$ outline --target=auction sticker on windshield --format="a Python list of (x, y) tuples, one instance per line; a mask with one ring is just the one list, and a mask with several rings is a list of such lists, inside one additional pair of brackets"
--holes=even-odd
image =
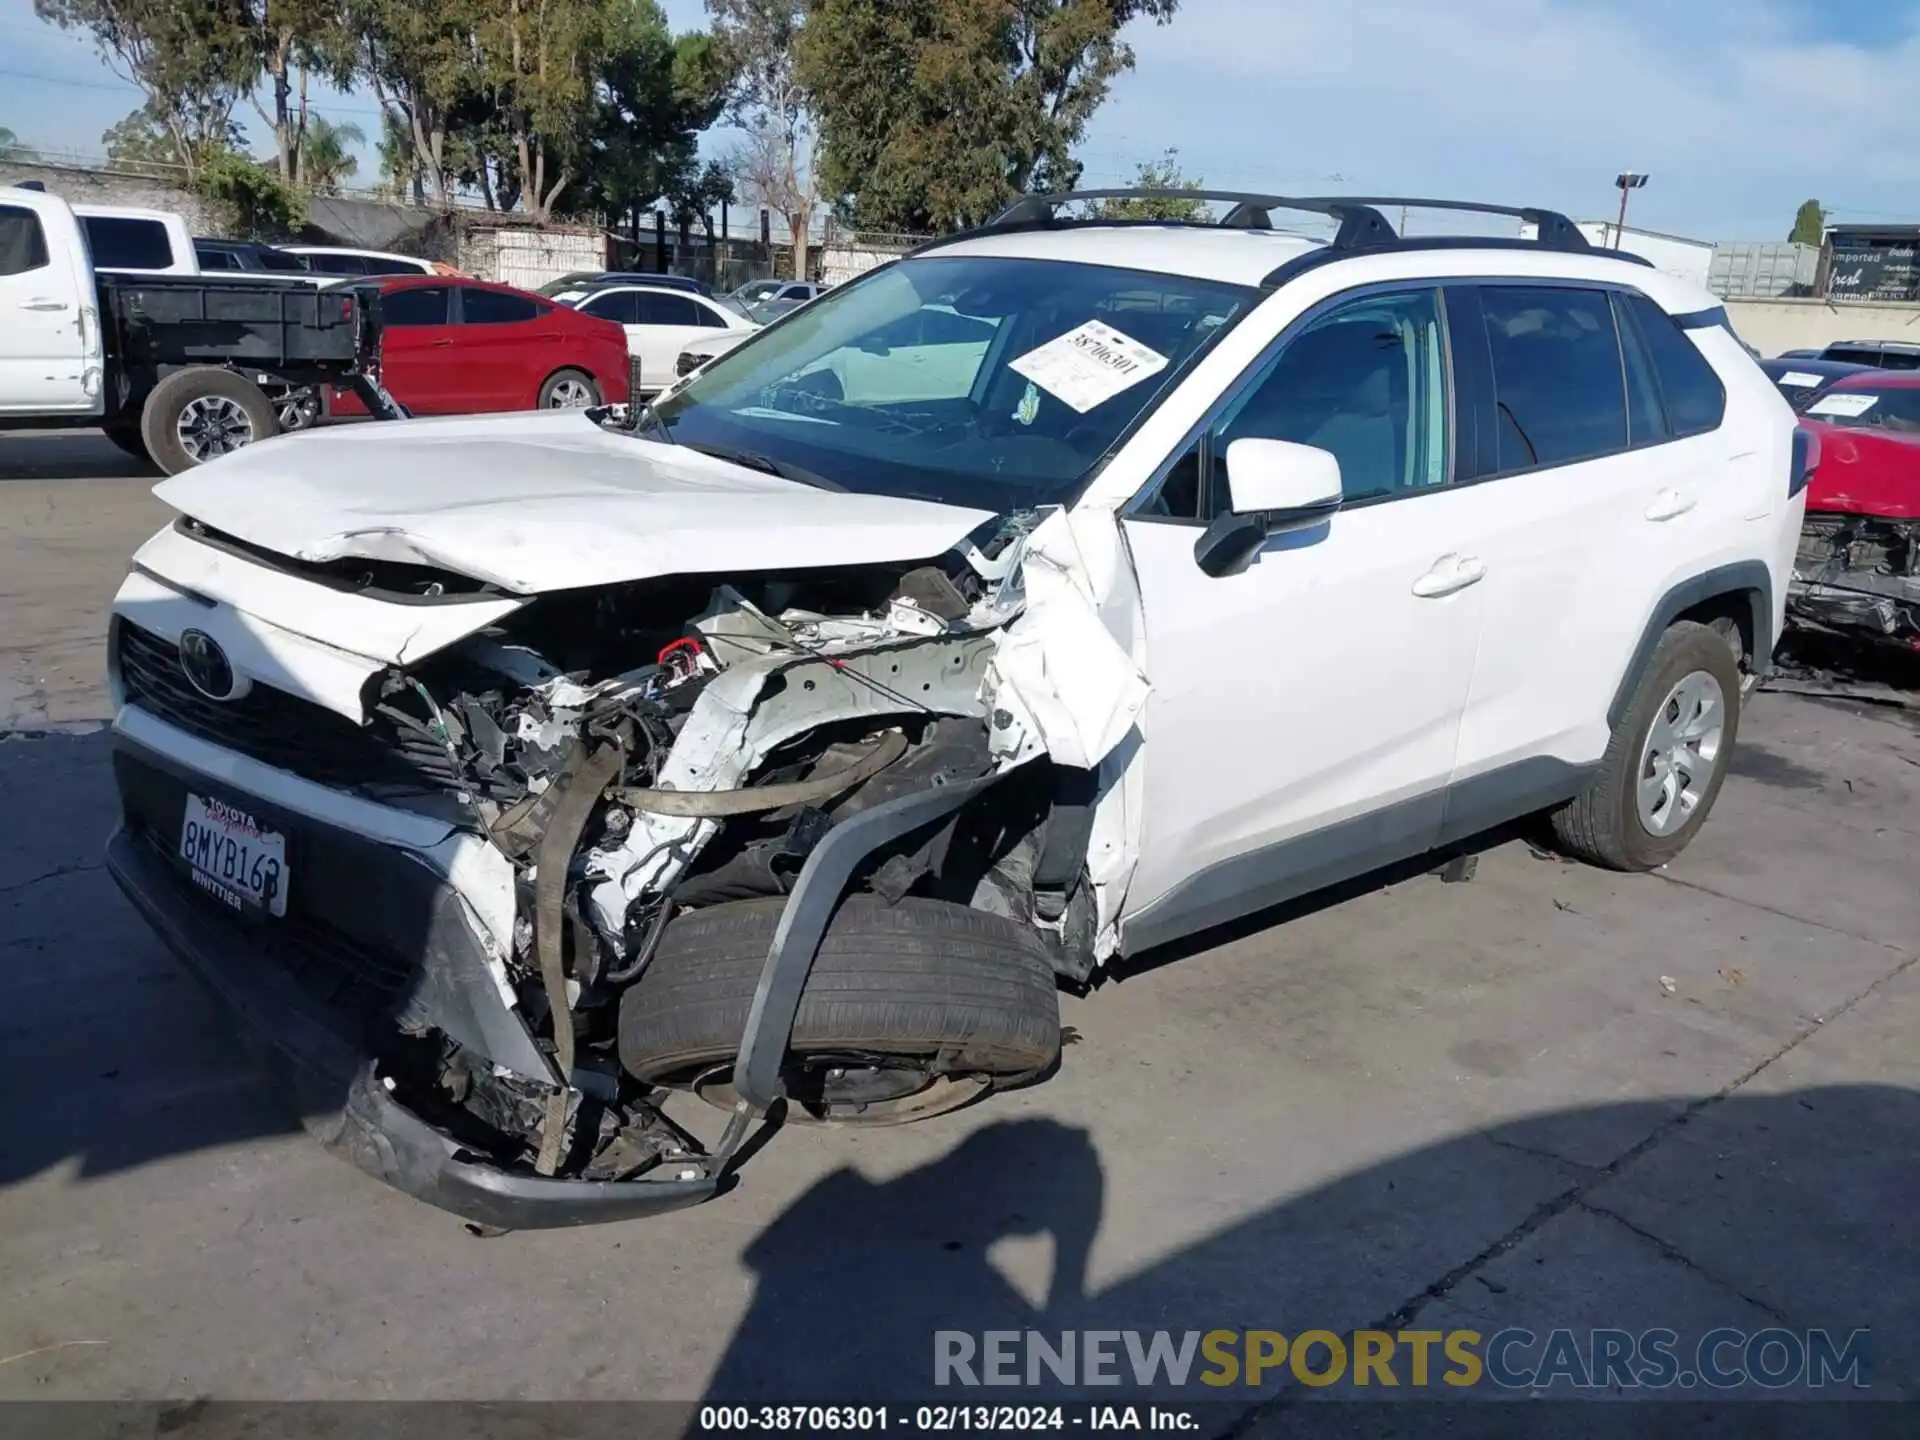
[(264, 828), (250, 815), (221, 801), (190, 794), (186, 798), (179, 850), (196, 885), (234, 910), (264, 909), (277, 918), (286, 914), (287, 873), (284, 836)]
[(1790, 371), (1780, 376), (1779, 385), (1796, 388), (1817, 388), (1823, 383), (1821, 376), (1808, 372)]
[(1085, 413), (1167, 367), (1168, 358), (1102, 322), (1093, 319), (1011, 361), (1009, 367), (1078, 412)]
[(1880, 397), (1872, 394), (1837, 393), (1827, 395), (1809, 407), (1806, 413), (1810, 415), (1828, 415), (1852, 418), (1863, 415), (1875, 405)]

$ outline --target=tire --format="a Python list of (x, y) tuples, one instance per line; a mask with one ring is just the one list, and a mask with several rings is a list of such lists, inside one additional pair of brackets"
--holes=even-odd
[(583, 408), (601, 403), (602, 391), (592, 376), (581, 370), (568, 368), (557, 371), (544, 382), (539, 393), (538, 408)]
[(155, 463), (170, 476), (224, 454), (280, 433), (275, 406), (256, 384), (234, 373), (215, 367), (195, 367), (168, 374), (148, 396), (142, 410), (140, 433)]
[[(930, 1068), (946, 1079), (970, 1077), (982, 1093), (993, 1084), (1031, 1078), (1056, 1063), (1062, 1041), (1053, 968), (1039, 938), (1019, 922), (944, 902), (909, 897), (892, 906), (875, 896), (855, 893), (844, 901), (829, 927), (804, 990), (789, 1045), (792, 1069), (806, 1072), (806, 1057), (888, 1057), (894, 1075)], [(724, 1105), (732, 1093), (720, 1067), (730, 1067), (740, 1048), (750, 1006), (786, 899), (733, 902), (683, 914), (669, 923), (651, 964), (621, 998), (617, 1042), (622, 1065), (643, 1081), (689, 1084), (702, 1074), (716, 1075), (722, 1094), (706, 1096)], [(926, 1100), (926, 1093), (849, 1106), (808, 1087), (804, 1075), (788, 1079), (788, 1092), (816, 1118), (895, 1123), (954, 1107), (951, 1102)]]
[(276, 413), (276, 422), (280, 433), (287, 434), (295, 433), (314, 427), (324, 415), (324, 404), (319, 386), (301, 386), (289, 388), (271, 397)]
[[(1571, 853), (1596, 864), (1621, 871), (1650, 871), (1677, 857), (1703, 825), (1722, 786), (1737, 736), (1743, 682), (1738, 658), (1724, 635), (1709, 626), (1681, 620), (1664, 632), (1627, 710), (1613, 732), (1598, 775), (1587, 791), (1553, 814), (1552, 822), (1560, 843)], [(1654, 824), (1643, 813), (1640, 790), (1643, 779), (1653, 791), (1655, 767), (1643, 766), (1656, 723), (1679, 714), (1683, 727), (1698, 695), (1675, 694), (1682, 682), (1708, 676), (1717, 688), (1720, 717), (1717, 739), (1710, 746), (1697, 740), (1693, 748), (1700, 766), (1676, 766), (1686, 778), (1663, 804), (1656, 798)], [(1662, 742), (1655, 741), (1654, 754), (1662, 753)]]
[(127, 455), (150, 465), (152, 461), (138, 423), (117, 422), (103, 427), (103, 433), (108, 440)]

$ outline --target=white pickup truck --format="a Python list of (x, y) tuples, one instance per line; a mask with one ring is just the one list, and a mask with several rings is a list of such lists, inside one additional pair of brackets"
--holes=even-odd
[(354, 287), (320, 291), (298, 277), (121, 272), (96, 266), (83, 217), (63, 199), (40, 190), (0, 185), (0, 430), (70, 426), (98, 426), (119, 446), (173, 474), (281, 431), (280, 402), (293, 391), (322, 384), (353, 384), (374, 414), (389, 419), (396, 413), (376, 382), (380, 331), (377, 300)]

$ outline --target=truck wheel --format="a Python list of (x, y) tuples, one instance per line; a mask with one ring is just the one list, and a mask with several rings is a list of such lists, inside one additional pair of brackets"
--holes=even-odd
[[(785, 1084), (797, 1117), (870, 1125), (904, 1123), (959, 1107), (995, 1087), (1033, 1078), (1056, 1062), (1061, 1040), (1054, 972), (1040, 939), (1019, 922), (943, 902), (910, 897), (892, 906), (874, 895), (847, 896), (829, 928), (805, 987), (791, 1037)], [(728, 903), (682, 914), (668, 925), (654, 959), (621, 999), (617, 1045), (623, 1065), (643, 1081), (689, 1088), (723, 1108), (733, 1104), (731, 1072), (785, 898)]]
[(563, 369), (550, 376), (541, 387), (538, 402), (539, 408), (585, 408), (601, 403), (601, 391), (591, 376), (577, 369)]
[(279, 433), (275, 406), (254, 383), (227, 370), (214, 367), (196, 367), (172, 373), (161, 380), (148, 397), (142, 412), (141, 434), (155, 462), (166, 474), (173, 475)]
[(120, 422), (103, 427), (103, 433), (109, 441), (128, 455), (144, 463), (153, 463), (137, 421), (131, 423)]
[(1552, 816), (1556, 835), (1569, 852), (1617, 871), (1655, 870), (1679, 854), (1703, 825), (1723, 782), (1737, 734), (1742, 692), (1739, 662), (1724, 636), (1707, 626), (1682, 620), (1665, 631), (1625, 714), (1615, 728), (1597, 777), (1589, 789)]

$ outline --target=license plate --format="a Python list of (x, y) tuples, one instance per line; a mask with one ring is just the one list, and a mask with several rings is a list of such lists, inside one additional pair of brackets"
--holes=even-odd
[(252, 816), (221, 801), (189, 794), (186, 799), (179, 850), (198, 886), (236, 911), (263, 910), (278, 918), (285, 915), (288, 884), (284, 836), (261, 826)]

